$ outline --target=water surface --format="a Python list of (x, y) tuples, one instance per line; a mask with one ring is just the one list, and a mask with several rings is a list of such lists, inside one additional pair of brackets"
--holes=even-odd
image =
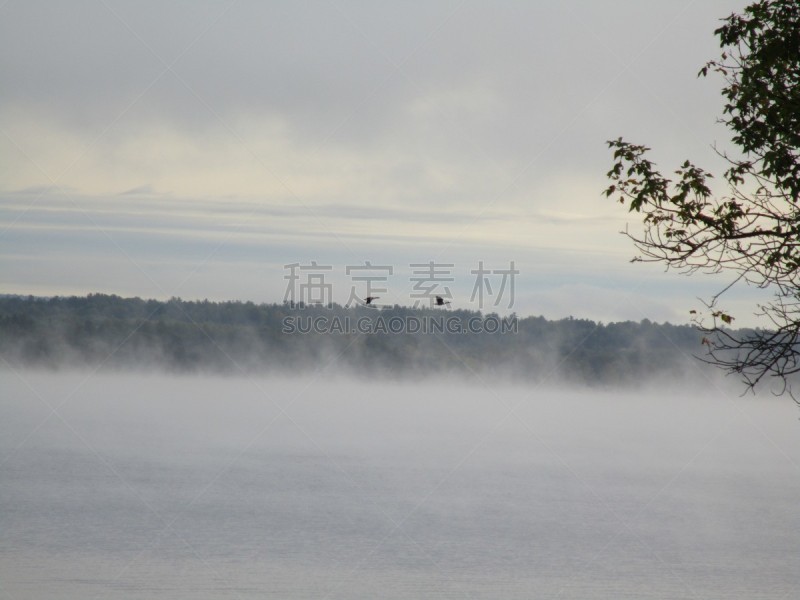
[(448, 382), (433, 384), (365, 383), (311, 376), (301, 380), (61, 373), (1, 372), (0, 385), (0, 589), (7, 598), (282, 598), (338, 598), (791, 599), (800, 594), (800, 415), (791, 400), (744, 397), (716, 387), (669, 392), (662, 388), (625, 393)]

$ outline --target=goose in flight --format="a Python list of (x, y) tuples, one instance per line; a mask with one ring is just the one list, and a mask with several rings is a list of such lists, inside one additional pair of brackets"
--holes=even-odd
[(436, 306), (440, 306), (449, 305), (451, 301), (445, 301), (442, 297), (437, 295), (436, 297), (435, 295)]
[(365, 300), (365, 304), (368, 305), (369, 305), (375, 300), (379, 299), (381, 297), (368, 296)]

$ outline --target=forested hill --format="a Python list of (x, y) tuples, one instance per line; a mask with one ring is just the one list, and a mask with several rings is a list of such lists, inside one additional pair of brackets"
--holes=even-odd
[(681, 376), (696, 372), (703, 365), (691, 355), (702, 355), (701, 334), (691, 326), (635, 322), (603, 323), (571, 318), (551, 322), (541, 317), (501, 318), (472, 311), (394, 307), (295, 306), (287, 304), (254, 304), (249, 302), (161, 301), (94, 294), (84, 297), (0, 297), (0, 355), (6, 365), (48, 367), (152, 368), (190, 372), (304, 372), (330, 366), (365, 376), (400, 376), (421, 377), (441, 373), (539, 380), (548, 379), (609, 384), (640, 381), (651, 376)]

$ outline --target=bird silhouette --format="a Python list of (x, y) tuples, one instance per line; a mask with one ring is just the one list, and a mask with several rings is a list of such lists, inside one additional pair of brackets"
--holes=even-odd
[(375, 301), (381, 297), (377, 297), (369, 296), (365, 299), (365, 304), (368, 305), (370, 305), (374, 299)]
[(442, 297), (437, 295), (435, 298), (436, 304), (436, 306), (440, 306), (449, 305), (451, 301), (445, 301)]

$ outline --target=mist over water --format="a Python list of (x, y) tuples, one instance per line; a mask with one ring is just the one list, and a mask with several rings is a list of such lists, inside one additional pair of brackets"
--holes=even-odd
[(0, 371), (0, 587), (8, 598), (609, 598), (790, 598), (800, 590), (800, 422), (797, 407), (788, 399), (745, 396), (724, 387), (662, 386), (624, 392), (451, 381), (415, 383), (353, 380), (313, 374), (299, 378), (250, 378), (66, 372)]

